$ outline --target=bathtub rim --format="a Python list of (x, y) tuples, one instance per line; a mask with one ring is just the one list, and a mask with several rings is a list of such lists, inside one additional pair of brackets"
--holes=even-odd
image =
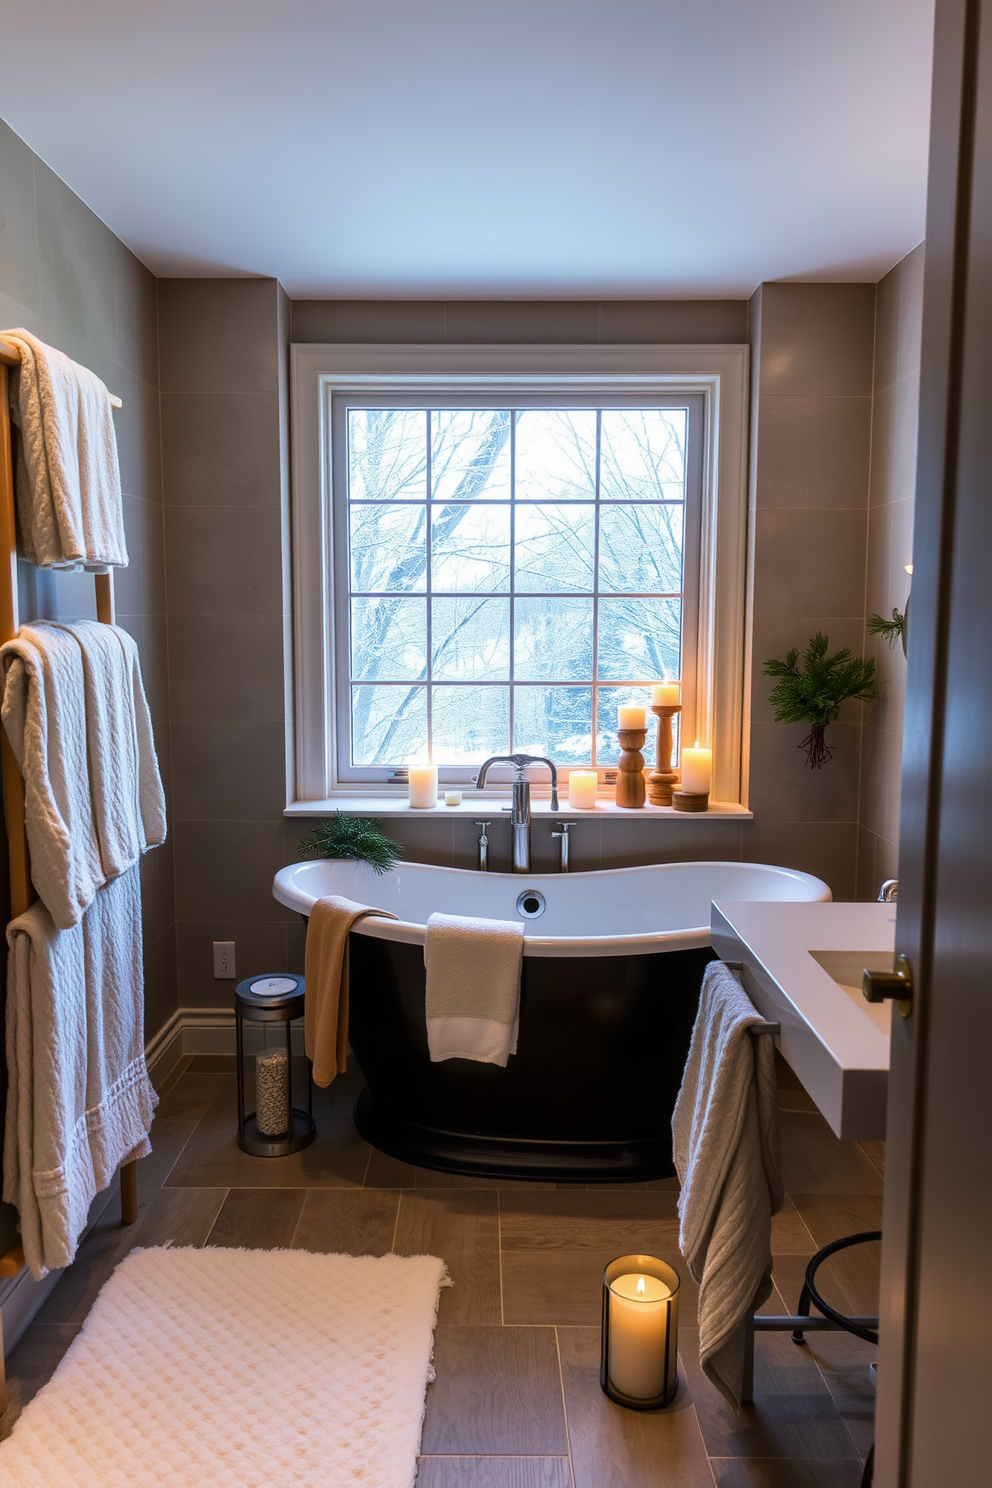
[[(702, 948), (710, 944), (711, 933), (709, 919), (704, 925), (673, 930), (597, 937), (551, 937), (525, 933), (523, 954), (528, 957), (569, 958), (656, 954), (668, 951)], [(804, 871), (771, 864), (705, 859), (583, 871), (567, 875), (571, 879), (614, 878), (665, 869), (712, 867), (710, 868), (759, 869), (802, 881), (823, 891), (802, 902), (829, 902), (833, 895), (826, 882)], [(424, 945), (426, 936), (425, 923), (366, 917), (355, 926), (352, 933), (409, 944)], [(284, 866), (274, 875), (272, 896), (284, 906), (306, 917), (317, 897), (304, 894), (293, 881), (296, 870), (327, 860), (307, 859)], [(409, 861), (398, 864), (397, 868), (426, 868), (435, 873), (516, 881), (523, 887), (561, 884), (561, 873), (518, 874), (489, 872), (484, 875), (475, 870)]]

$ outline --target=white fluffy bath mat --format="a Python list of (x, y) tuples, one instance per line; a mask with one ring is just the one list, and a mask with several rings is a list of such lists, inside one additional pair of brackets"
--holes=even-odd
[(133, 1252), (114, 1272), (51, 1381), (25, 1409), (9, 1440), (0, 1447), (0, 1482), (7, 1488), (259, 1488), (413, 1488), (440, 1285), (445, 1284), (445, 1263), (434, 1257), (353, 1257), (292, 1251), (156, 1248)]

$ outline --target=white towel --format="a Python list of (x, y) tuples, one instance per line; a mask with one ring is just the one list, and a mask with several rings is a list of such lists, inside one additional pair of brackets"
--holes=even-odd
[(763, 1021), (735, 978), (720, 961), (707, 966), (683, 1081), (673, 1116), (674, 1158), (680, 1181), (680, 1246), (692, 1276), (699, 1284), (700, 1360), (706, 1374), (733, 1406), (740, 1405), (744, 1354), (743, 1321), (771, 1292), (771, 1217), (783, 1204), (773, 1040), (769, 1036), (753, 1037), (747, 1029)]
[(0, 648), (7, 670), (1, 717), (25, 781), (25, 815), (34, 886), (60, 929), (76, 925), (102, 884), (132, 867), (144, 851), (166, 840), (165, 803), (134, 640), (120, 628), (85, 621), (67, 625), (44, 622), (22, 627), (17, 638)]
[(431, 1060), (437, 1062), (452, 1058), (463, 1058), (506, 1066), (509, 1055), (516, 1053), (519, 1022), (520, 985), (524, 930), (522, 923), (438, 914), (428, 918), (425, 944), (427, 1033)]
[(43, 630), (60, 629), (74, 636), (82, 652), (91, 794), (103, 868), (106, 879), (128, 870), (145, 851), (164, 842), (167, 832), (165, 801), (155, 750), (151, 718), (143, 686), (137, 646), (130, 634), (119, 627), (88, 620), (70, 624), (43, 622)]
[(39, 902), (9, 924), (6, 1035), (9, 1083), (5, 1133), (3, 1198), (18, 1208), (26, 1260), (35, 1278), (72, 1262), (93, 1196), (111, 1183), (117, 1167), (150, 1151), (148, 1137), (157, 1097), (148, 1078), (144, 1057), (142, 947), (139, 870), (135, 868), (100, 891), (80, 925), (60, 932)]
[(2, 332), (3, 338), (19, 346), (22, 365), (10, 377), (10, 411), (19, 431), (16, 485), (22, 555), (38, 566), (49, 568), (83, 568), (99, 571), (128, 564), (123, 522), (121, 487), (110, 394), (97, 376), (21, 328)]
[(33, 883), (59, 929), (76, 925), (104, 881), (90, 790), (86, 731), (84, 675), (81, 650), (74, 637), (55, 627), (23, 626), (18, 636), (0, 649), (7, 670), (1, 711), (3, 724), (25, 782), (25, 817)]

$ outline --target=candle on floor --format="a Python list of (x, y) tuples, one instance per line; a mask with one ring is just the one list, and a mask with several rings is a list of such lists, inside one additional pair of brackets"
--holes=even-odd
[(410, 765), (408, 769), (409, 803), (411, 808), (427, 809), (436, 807), (438, 794), (438, 768), (431, 765)]
[(675, 1271), (657, 1258), (636, 1255), (617, 1258), (604, 1271), (604, 1328), (601, 1385), (613, 1399), (636, 1408), (655, 1409), (670, 1402), (677, 1384), (677, 1316), (679, 1277)]
[(256, 1056), (255, 1064), (256, 1084), (256, 1118), (259, 1131), (263, 1136), (278, 1137), (288, 1132), (290, 1112), (289, 1098), (290, 1088), (288, 1051), (280, 1046), (261, 1050)]
[(662, 706), (679, 707), (681, 702), (680, 693), (680, 682), (676, 682), (657, 684), (652, 687), (652, 706), (658, 707)]
[(572, 770), (568, 777), (568, 799), (570, 809), (591, 809), (595, 808), (597, 798), (598, 780), (597, 772), (593, 770)]
[(620, 706), (618, 710), (618, 729), (643, 730), (646, 726), (646, 708), (631, 706)]
[(684, 748), (681, 757), (681, 789), (684, 793), (706, 795), (710, 794), (712, 766), (712, 750), (698, 747), (692, 748)]

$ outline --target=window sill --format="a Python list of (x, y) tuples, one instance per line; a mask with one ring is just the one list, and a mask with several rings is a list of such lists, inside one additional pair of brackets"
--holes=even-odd
[[(509, 796), (464, 791), (461, 805), (448, 807), (441, 802), (434, 808), (411, 808), (406, 797), (378, 795), (359, 796), (343, 795), (316, 801), (294, 801), (284, 809), (286, 817), (308, 817), (325, 816), (338, 810), (352, 815), (359, 813), (385, 818), (394, 818), (410, 815), (418, 818), (457, 817), (481, 818), (487, 810), (493, 816), (509, 808)], [(717, 819), (753, 819), (753, 813), (737, 803), (711, 802), (706, 813), (693, 813), (647, 804), (642, 808), (622, 808), (609, 798), (600, 798), (591, 810), (570, 808), (565, 796), (557, 813), (552, 811), (547, 797), (532, 799), (532, 814), (537, 817), (571, 818), (577, 820), (594, 817), (657, 821), (674, 818), (681, 822), (701, 821)]]

